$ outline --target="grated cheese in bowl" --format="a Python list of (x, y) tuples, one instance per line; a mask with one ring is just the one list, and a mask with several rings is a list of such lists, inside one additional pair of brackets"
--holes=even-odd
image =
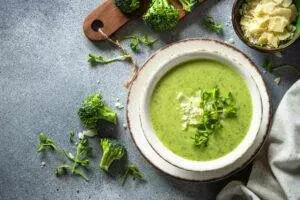
[(286, 43), (293, 38), (296, 28), (293, 24), (297, 17), (297, 10), (295, 4), (293, 4), (292, 0), (247, 0), (242, 6), (240, 11), (242, 17), (240, 23), (245, 37), (253, 44), (265, 47), (272, 48), (278, 48), (282, 44)]

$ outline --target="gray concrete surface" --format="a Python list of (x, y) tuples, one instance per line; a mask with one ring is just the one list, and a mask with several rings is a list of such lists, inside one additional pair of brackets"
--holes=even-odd
[[(127, 96), (123, 84), (130, 74), (130, 66), (123, 62), (91, 68), (86, 60), (87, 54), (93, 52), (107, 56), (115, 55), (119, 53), (107, 43), (92, 43), (84, 37), (82, 30), (82, 21), (89, 11), (101, 2), (94, 0), (87, 1), (71, 0), (0, 0), (0, 160), (0, 199), (4, 200), (23, 199), (37, 200), (44, 199), (129, 199), (157, 199), (161, 200), (180, 199), (214, 199), (218, 191), (231, 179), (246, 181), (251, 166), (228, 179), (213, 183), (195, 183), (174, 179), (158, 171), (145, 161), (135, 146), (127, 130), (122, 129), (122, 124), (125, 123), (124, 110), (119, 111), (119, 126), (113, 131), (127, 148), (130, 162), (137, 164), (145, 175), (146, 183), (140, 184), (134, 181), (129, 181), (123, 188), (119, 181), (98, 170), (97, 165), (100, 152), (96, 139), (90, 140), (94, 150), (94, 157), (91, 164), (92, 169), (88, 174), (91, 180), (86, 182), (79, 178), (69, 176), (61, 178), (55, 177), (53, 171), (59, 159), (55, 154), (51, 153), (40, 155), (36, 153), (37, 141), (37, 135), (40, 131), (44, 131), (54, 139), (60, 145), (70, 150), (75, 148), (68, 142), (68, 133), (73, 130), (78, 131), (83, 130), (78, 120), (76, 111), (84, 96), (95, 91), (101, 91), (109, 105), (113, 106), (117, 97), (124, 103)], [(199, 37), (218, 39), (228, 41), (231, 37), (235, 41), (234, 45), (243, 51), (260, 67), (265, 56), (272, 58), (275, 64), (287, 63), (294, 65), (300, 65), (300, 42), (283, 53), (283, 58), (260, 53), (247, 47), (238, 39), (233, 30), (230, 21), (230, 13), (233, 0), (218, 1), (214, 0), (209, 0), (181, 21), (180, 25), (171, 33), (156, 34), (138, 20), (130, 22), (114, 36), (118, 37), (136, 33), (149, 33), (152, 37), (160, 39), (152, 49), (145, 48), (136, 57), (140, 66), (155, 51), (166, 44), (186, 38)], [(269, 88), (274, 110), (276, 108), (285, 91), (296, 80), (296, 73), (292, 70), (286, 69), (281, 72), (282, 78), (280, 85), (274, 84), (274, 76), (265, 72), (260, 68)], [(225, 24), (224, 34), (219, 35), (205, 31), (201, 25), (201, 18), (209, 14)], [(44, 168), (39, 167), (42, 161), (47, 162)], [(103, 130), (103, 134), (109, 134), (110, 130)]]

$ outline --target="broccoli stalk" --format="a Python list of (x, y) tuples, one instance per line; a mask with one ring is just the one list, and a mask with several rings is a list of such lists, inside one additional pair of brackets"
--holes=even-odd
[(124, 155), (126, 150), (125, 149), (117, 140), (105, 138), (100, 140), (100, 146), (102, 147), (103, 153), (99, 166), (101, 170), (102, 169), (107, 172), (108, 172), (109, 168), (113, 161), (121, 159)]
[(179, 1), (182, 5), (184, 10), (188, 12), (192, 12), (190, 11), (199, 4), (199, 0), (179, 0)]
[(115, 0), (115, 5), (123, 12), (129, 14), (135, 12), (136, 10), (140, 8), (141, 4), (140, 0)]
[(144, 14), (143, 19), (150, 27), (157, 31), (165, 31), (173, 29), (178, 23), (179, 21), (179, 13), (178, 9), (177, 9), (166, 0), (153, 0), (148, 11)]
[(86, 98), (79, 109), (78, 114), (81, 121), (87, 128), (92, 129), (96, 129), (101, 121), (102, 120), (103, 120), (116, 124), (117, 118), (117, 114), (111, 109), (105, 105), (104, 106), (103, 97), (98, 92), (87, 97)]

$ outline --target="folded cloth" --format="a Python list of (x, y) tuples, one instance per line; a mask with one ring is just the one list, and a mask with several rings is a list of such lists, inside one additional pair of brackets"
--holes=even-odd
[(234, 199), (243, 200), (254, 200), (258, 199), (277, 200), (287, 199), (290, 200), (300, 200), (300, 79), (289, 89), (283, 98), (275, 114), (269, 137), (254, 162), (247, 186), (243, 185), (241, 182), (235, 181), (231, 182), (218, 194), (217, 199), (220, 200), (230, 200)]

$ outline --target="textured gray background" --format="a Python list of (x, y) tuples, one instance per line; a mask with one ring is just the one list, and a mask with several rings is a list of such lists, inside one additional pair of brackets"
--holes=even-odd
[[(127, 63), (121, 62), (95, 68), (91, 68), (86, 60), (87, 54), (92, 51), (106, 56), (117, 55), (117, 51), (105, 42), (95, 44), (85, 38), (82, 31), (82, 21), (89, 11), (100, 3), (96, 0), (85, 1), (73, 0), (0, 0), (0, 138), (0, 199), (131, 199), (214, 199), (216, 194), (231, 179), (246, 180), (250, 169), (249, 167), (229, 179), (213, 183), (195, 183), (174, 179), (158, 171), (148, 164), (138, 151), (128, 133), (121, 127), (124, 122), (124, 110), (119, 111), (119, 124), (117, 129), (113, 131), (128, 149), (129, 160), (139, 166), (145, 175), (147, 183), (138, 184), (134, 181), (129, 181), (123, 188), (119, 181), (98, 170), (97, 165), (100, 152), (96, 139), (91, 140), (95, 155), (89, 175), (91, 182), (86, 182), (76, 177), (55, 178), (53, 171), (59, 159), (55, 154), (49, 153), (42, 155), (36, 154), (37, 132), (44, 131), (48, 134), (63, 147), (73, 150), (68, 140), (68, 133), (72, 130), (78, 131), (82, 130), (76, 114), (77, 109), (84, 96), (95, 91), (101, 91), (109, 105), (113, 106), (117, 97), (124, 103), (127, 96), (123, 84), (130, 74), (130, 67)], [(148, 33), (159, 40), (152, 49), (145, 48), (136, 57), (140, 66), (155, 50), (168, 43), (191, 37), (202, 37), (218, 39), (227, 41), (232, 37), (235, 41), (234, 45), (243, 51), (260, 67), (265, 56), (271, 57), (276, 64), (285, 63), (296, 65), (300, 63), (300, 43), (288, 49), (281, 58), (251, 50), (238, 39), (233, 30), (230, 21), (230, 13), (233, 1), (229, 0), (218, 1), (214, 0), (209, 0), (181, 21), (180, 25), (171, 33), (158, 34), (153, 32), (139, 20), (130, 22), (115, 35), (119, 37), (134, 33)], [(274, 110), (276, 108), (285, 91), (295, 80), (295, 72), (284, 69), (282, 82), (279, 86), (274, 83), (274, 76), (267, 73), (263, 73), (271, 94)], [(219, 35), (205, 31), (201, 25), (201, 19), (205, 14), (210, 14), (225, 24), (225, 30), (223, 35)], [(46, 167), (40, 168), (41, 161), (46, 161)], [(109, 130), (103, 130), (104, 134), (109, 134)]]

